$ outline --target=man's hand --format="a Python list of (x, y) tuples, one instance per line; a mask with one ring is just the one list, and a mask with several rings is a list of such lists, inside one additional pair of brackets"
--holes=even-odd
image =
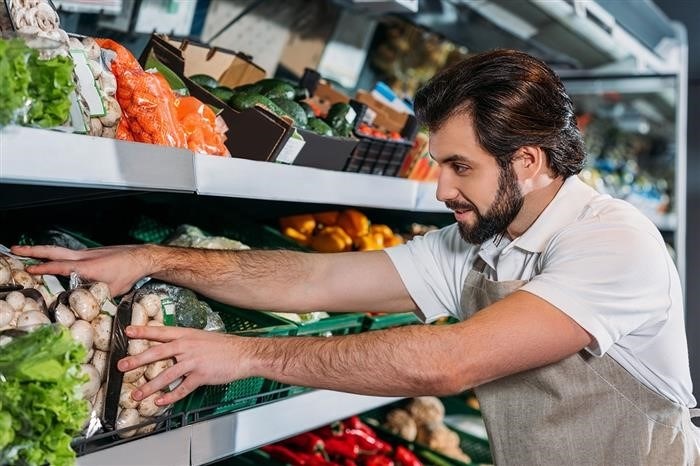
[(231, 335), (194, 329), (173, 327), (130, 326), (125, 330), (129, 338), (145, 339), (160, 342), (141, 354), (124, 358), (118, 364), (118, 368), (125, 372), (158, 361), (174, 358), (176, 363), (148, 382), (132, 392), (132, 398), (138, 401), (169, 386), (173, 382), (184, 376), (183, 380), (172, 392), (166, 393), (155, 401), (157, 405), (168, 405), (181, 399), (201, 385), (216, 385), (251, 376), (250, 369), (248, 365), (249, 357), (242, 353), (242, 342), (244, 338)]
[(93, 281), (99, 281), (107, 283), (113, 296), (117, 296), (128, 292), (138, 280), (151, 273), (153, 269), (153, 260), (150, 253), (150, 246), (118, 246), (75, 251), (65, 248), (53, 246), (13, 246), (11, 250), (16, 255), (48, 260), (48, 262), (27, 267), (28, 272), (34, 274), (68, 275), (75, 272), (85, 279)]

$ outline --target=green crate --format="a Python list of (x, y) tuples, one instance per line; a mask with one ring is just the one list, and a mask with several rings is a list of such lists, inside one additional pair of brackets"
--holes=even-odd
[(129, 236), (144, 243), (152, 243), (159, 244), (163, 242), (174, 233), (175, 228), (163, 224), (149, 217), (141, 216), (134, 227), (129, 230)]
[(412, 312), (405, 312), (401, 313), (390, 313), (375, 315), (366, 315), (363, 327), (364, 331), (385, 329), (394, 327), (417, 324), (421, 323), (420, 319)]
[[(365, 315), (364, 313), (330, 313), (329, 317), (311, 322), (292, 322), (296, 327), (295, 336), (333, 336), (354, 334), (362, 332)], [(281, 320), (287, 320), (281, 317), (280, 317)]]
[[(175, 407), (175, 412), (184, 412), (188, 423), (194, 422), (198, 420), (231, 412), (250, 407), (265, 401), (265, 386), (269, 390), (274, 388), (272, 382), (260, 377), (251, 377), (226, 384), (200, 387), (183, 401)], [(253, 311), (247, 311), (232, 307), (213, 301), (209, 301), (210, 307), (220, 315), (224, 323), (227, 333), (249, 336), (287, 336), (295, 332), (295, 327), (266, 313)]]
[[(74, 231), (66, 228), (60, 227), (51, 227), (50, 229), (66, 234), (72, 237), (89, 248), (102, 247), (103, 245), (89, 238), (85, 235), (79, 232)], [(31, 236), (23, 233), (18, 241), (18, 244), (23, 245), (36, 245), (36, 239)]]

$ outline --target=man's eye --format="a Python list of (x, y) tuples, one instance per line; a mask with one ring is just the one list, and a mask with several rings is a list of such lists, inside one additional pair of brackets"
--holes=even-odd
[(453, 170), (454, 170), (456, 174), (462, 174), (466, 173), (469, 169), (469, 167), (459, 164), (453, 164)]

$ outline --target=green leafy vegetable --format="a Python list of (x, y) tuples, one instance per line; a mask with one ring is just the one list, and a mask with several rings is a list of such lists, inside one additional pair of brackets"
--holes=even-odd
[(77, 434), (88, 417), (87, 402), (81, 399), (81, 387), (87, 378), (80, 372), (80, 366), (86, 354), (85, 348), (73, 339), (67, 329), (57, 325), (46, 325), (29, 334), (17, 338), (2, 348), (0, 352), (0, 465), (28, 464), (60, 466), (74, 464), (75, 453), (70, 446), (73, 436)]
[(67, 57), (57, 56), (50, 59), (41, 59), (37, 51), (28, 47), (21, 39), (0, 40), (0, 126), (13, 123), (45, 127), (60, 126), (68, 120), (71, 105), (70, 94), (75, 88), (73, 77), (73, 61)]
[(21, 114), (29, 100), (28, 86), (30, 80), (28, 62), (31, 50), (19, 39), (0, 40), (0, 126), (15, 122), (21, 119)]
[(61, 126), (68, 119), (71, 105), (69, 96), (75, 87), (73, 79), (73, 63), (70, 58), (59, 56), (46, 60), (40, 59), (35, 51), (29, 59), (29, 68), (31, 79), (29, 86), (29, 95), (31, 99), (31, 106), (28, 120), (30, 124), (45, 127)]

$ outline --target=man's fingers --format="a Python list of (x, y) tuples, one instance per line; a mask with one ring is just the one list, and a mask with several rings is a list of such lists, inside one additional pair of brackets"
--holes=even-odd
[(166, 389), (173, 382), (182, 377), (183, 377), (193, 369), (189, 363), (185, 362), (175, 364), (162, 372), (157, 376), (145, 384), (139, 387), (132, 392), (132, 398), (137, 401), (141, 400), (160, 390)]
[(51, 262), (28, 266), (26, 267), (26, 271), (32, 274), (37, 275), (45, 274), (50, 275), (61, 275), (65, 276), (69, 275), (73, 272), (76, 272), (80, 274), (80, 268), (77, 266), (78, 262), (71, 260), (64, 260), (60, 261), (56, 260)]
[(163, 344), (154, 346), (139, 354), (123, 358), (118, 363), (118, 369), (123, 372), (129, 371), (139, 367), (144, 366), (157, 361), (168, 359), (175, 356), (175, 350), (172, 344)]
[(184, 336), (193, 331), (193, 329), (179, 327), (165, 326), (160, 327), (154, 326), (128, 326), (126, 329), (126, 333), (129, 338), (147, 339), (148, 340), (163, 342), (167, 342)]
[(160, 406), (168, 405), (176, 402), (188, 395), (201, 385), (201, 383), (196, 375), (189, 376), (186, 376), (176, 389), (163, 395), (160, 399), (156, 400), (156, 404)]
[(11, 250), (14, 254), (41, 259), (58, 260), (78, 260), (81, 256), (80, 252), (65, 248), (56, 246), (12, 246)]

